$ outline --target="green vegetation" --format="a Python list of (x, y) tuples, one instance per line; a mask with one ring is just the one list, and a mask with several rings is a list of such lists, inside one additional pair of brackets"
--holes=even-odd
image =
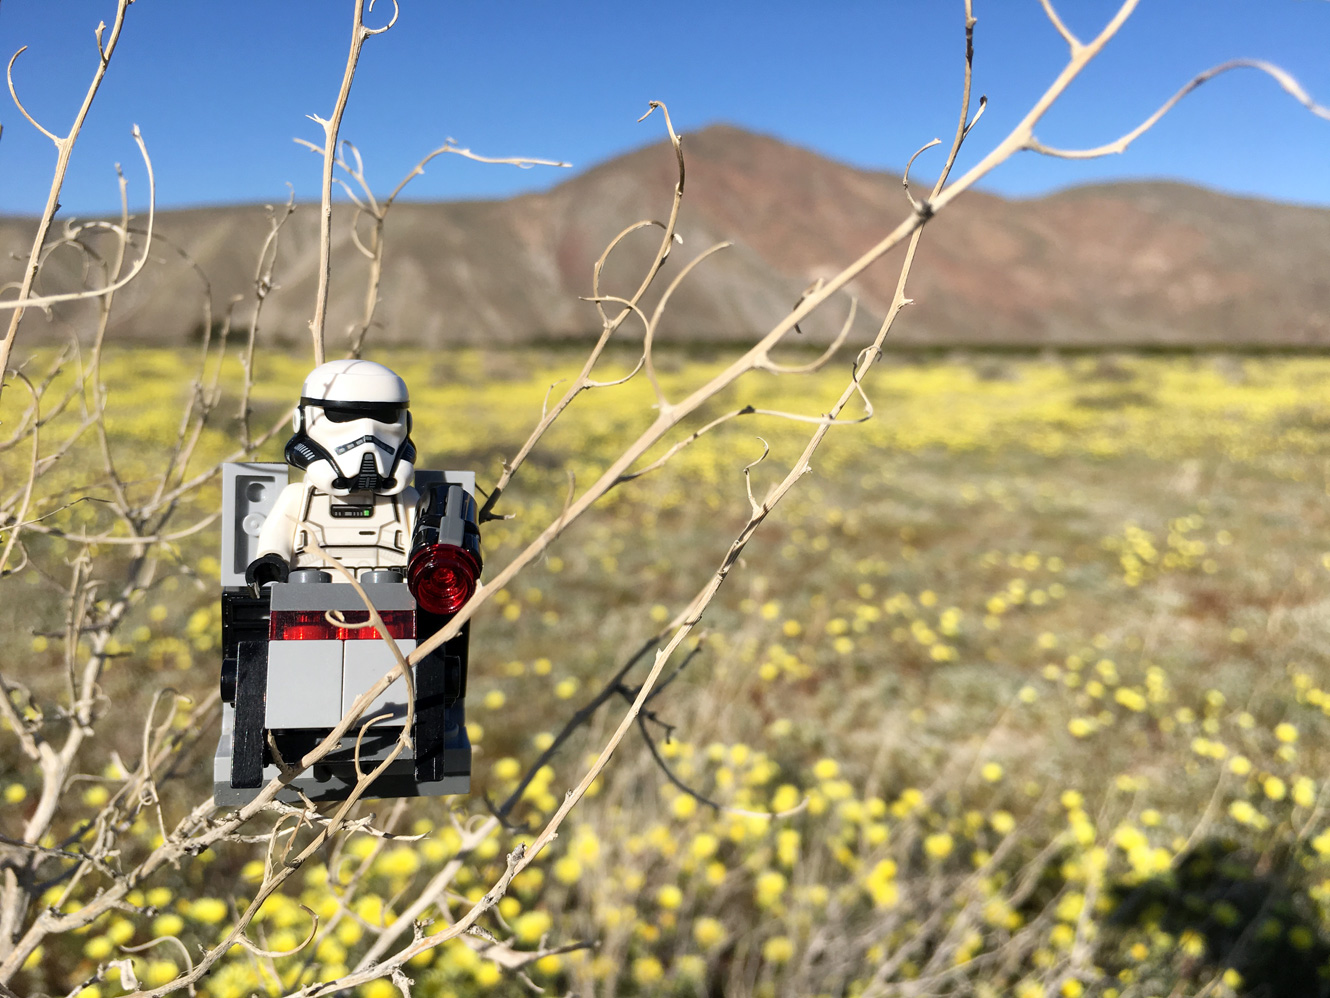
[[(1035, 996), (1311, 993), (1330, 944), (1330, 671), (1324, 649), (1330, 637), (1330, 360), (1319, 358), (1080, 356), (1065, 359), (984, 355), (969, 359), (886, 360), (868, 383), (874, 419), (835, 430), (794, 495), (766, 522), (706, 616), (695, 656), (650, 704), (643, 737), (631, 738), (537, 864), (520, 875), (485, 927), (519, 948), (592, 944), (543, 957), (523, 972), (556, 994), (954, 994)], [(506, 854), (540, 827), (617, 719), (613, 699), (525, 786), (510, 829), (459, 855), (467, 820), (505, 798), (563, 724), (701, 586), (748, 515), (742, 468), (772, 448), (751, 474), (759, 498), (801, 448), (807, 426), (751, 415), (700, 439), (661, 469), (625, 485), (475, 620), (469, 698), (477, 780), (469, 799), (361, 804), (418, 841), (351, 835), (269, 901), (248, 935), (269, 953), (315, 940), (295, 956), (261, 956), (237, 946), (200, 989), (218, 998), (281, 993), (346, 972), (423, 883), (457, 858), (448, 911), (430, 910), (437, 927), (499, 879)], [(169, 686), (201, 701), (216, 683), (218, 631), (216, 529), (175, 540), (176, 555), (120, 625), (100, 709), (122, 719), (80, 757), (86, 779), (48, 844), (76, 851), (138, 757), (153, 693)], [(139, 981), (156, 987), (233, 922), (265, 863), (262, 843), (232, 843), (157, 876), (87, 930), (52, 939), (31, 959), (18, 991), (62, 993), (157, 937), (175, 937), (134, 955)], [(383, 355), (411, 384), (420, 466), (476, 467), (483, 488), (526, 435), (561, 357)], [(500, 567), (651, 417), (642, 378), (579, 398), (520, 474), (485, 537), (487, 565)], [(27, 716), (63, 723), (49, 706), (68, 684), (59, 591), (81, 546), (54, 535), (29, 540), (30, 567), (0, 583), (0, 629), (23, 688), (10, 698)], [(127, 490), (151, 490), (179, 425), (190, 370), (184, 354), (138, 351), (110, 356), (104, 380), (136, 388), (111, 397), (107, 442)], [(38, 478), (32, 517), (69, 534), (113, 528), (96, 499), (106, 491), (91, 434)], [(410, 961), (416, 996), (528, 993), (518, 976), (485, 959), (470, 936)], [(132, 810), (133, 834), (118, 862), (126, 866), (207, 793), (212, 728), (160, 779), (161, 803)], [(714, 405), (823, 411), (845, 379), (840, 369), (796, 381), (769, 377)], [(15, 838), (37, 787), (9, 734), (0, 738), (1, 833)], [(265, 357), (255, 420), (276, 419), (296, 394), (304, 362)], [(667, 390), (701, 382), (721, 361), (659, 360)], [(235, 446), (221, 409), (191, 463), (205, 469)], [(95, 877), (48, 888), (46, 902), (74, 909), (97, 892)], [(71, 406), (43, 432), (54, 441), (79, 418)], [(15, 482), (26, 456), (8, 452), (0, 473)], [(114, 971), (82, 997), (119, 995)], [(386, 978), (361, 988), (371, 998), (398, 993)], [(105, 543), (85, 556), (112, 565), (119, 554)]]

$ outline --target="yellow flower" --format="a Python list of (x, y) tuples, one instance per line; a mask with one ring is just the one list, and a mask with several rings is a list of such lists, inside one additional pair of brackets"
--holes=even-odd
[(1137, 690), (1129, 687), (1120, 687), (1115, 690), (1114, 697), (1117, 703), (1134, 712), (1140, 712), (1145, 710), (1147, 706), (1147, 698)]
[(513, 923), (514, 934), (521, 943), (532, 945), (538, 943), (542, 936), (551, 929), (553, 922), (551, 916), (546, 912), (537, 910), (525, 912), (516, 918)]
[(705, 916), (696, 920), (693, 927), (693, 938), (702, 949), (709, 950), (719, 944), (726, 936), (724, 925), (717, 919)]
[(755, 890), (756, 900), (759, 907), (766, 908), (770, 907), (780, 899), (784, 892), (787, 885), (786, 878), (780, 872), (773, 870), (767, 870), (756, 877)]
[(765, 960), (771, 964), (781, 965), (789, 961), (794, 953), (794, 944), (787, 936), (776, 936), (767, 940), (762, 947), (762, 953)]
[(409, 846), (402, 846), (387, 851), (381, 855), (374, 865), (374, 872), (380, 874), (393, 877), (406, 877), (416, 872), (420, 866), (420, 859), (416, 850)]
[(1286, 744), (1290, 744), (1297, 741), (1299, 736), (1298, 729), (1293, 725), (1287, 722), (1283, 722), (1275, 726), (1274, 733), (1279, 741)]
[(706, 960), (698, 954), (686, 954), (675, 959), (673, 969), (680, 978), (690, 981), (699, 982), (703, 980), (706, 972)]
[(1316, 798), (1316, 785), (1314, 780), (1304, 776), (1300, 776), (1295, 779), (1292, 792), (1292, 798), (1297, 805), (1304, 808), (1309, 808), (1314, 805)]
[(1266, 796), (1270, 799), (1276, 801), (1282, 800), (1286, 795), (1286, 785), (1283, 780), (1275, 776), (1269, 776), (1262, 782), (1263, 790)]
[(791, 784), (781, 784), (772, 795), (771, 804), (772, 810), (778, 812), (787, 811), (797, 806), (800, 800), (799, 790)]
[(898, 865), (890, 858), (879, 861), (865, 879), (864, 885), (878, 908), (893, 908), (899, 899), (899, 888), (895, 881)]
[(660, 907), (669, 910), (676, 910), (682, 905), (683, 894), (678, 886), (671, 884), (663, 885), (658, 891), (656, 899)]
[(1245, 824), (1253, 824), (1258, 817), (1258, 813), (1254, 807), (1246, 800), (1236, 800), (1230, 804), (1228, 809), (1230, 816), (1240, 823)]
[(660, 981), (664, 975), (664, 969), (659, 960), (651, 956), (645, 956), (635, 960), (632, 965), (632, 977), (640, 986), (647, 987)]
[(515, 780), (520, 776), (522, 769), (520, 762), (514, 757), (504, 757), (497, 760), (492, 766), (492, 771), (495, 777), (501, 780)]
[(155, 936), (178, 936), (184, 927), (184, 920), (178, 915), (174, 913), (166, 913), (157, 917), (152, 924), (152, 931)]
[(980, 775), (987, 782), (994, 783), (1000, 780), (1003, 775), (1003, 769), (1001, 765), (995, 762), (988, 762), (981, 768)]
[(813, 768), (814, 777), (825, 782), (833, 779), (838, 775), (840, 770), (838, 764), (834, 759), (828, 758), (822, 758), (817, 761)]
[(1058, 919), (1065, 922), (1074, 922), (1079, 918), (1084, 907), (1085, 898), (1082, 893), (1073, 891), (1068, 893), (1061, 898), (1056, 907), (1055, 914)]
[(553, 864), (553, 876), (561, 883), (568, 885), (575, 883), (582, 877), (583, 869), (581, 862), (573, 855), (564, 855)]
[(931, 857), (937, 860), (945, 859), (952, 852), (954, 843), (951, 835), (945, 832), (939, 832), (927, 836), (924, 841), (924, 850)]
[(336, 926), (335, 935), (339, 942), (347, 946), (352, 946), (360, 940), (364, 931), (359, 922), (351, 919), (344, 919)]
[(114, 944), (106, 935), (100, 935), (91, 939), (84, 945), (83, 952), (90, 960), (101, 961), (109, 957), (114, 951)]
[(693, 816), (697, 812), (697, 799), (690, 794), (680, 794), (671, 802), (671, 811), (674, 817), (681, 820), (685, 820)]

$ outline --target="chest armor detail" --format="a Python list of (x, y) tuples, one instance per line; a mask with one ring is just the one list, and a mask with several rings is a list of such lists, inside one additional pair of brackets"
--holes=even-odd
[(408, 540), (405, 508), (400, 496), (370, 496), (368, 502), (356, 502), (363, 497), (353, 495), (344, 500), (333, 497), (316, 489), (310, 489), (306, 494), (295, 534), (292, 559), (292, 568), (323, 567), (322, 559), (307, 546), (312, 538), (327, 553), (349, 569), (393, 568), (406, 566)]

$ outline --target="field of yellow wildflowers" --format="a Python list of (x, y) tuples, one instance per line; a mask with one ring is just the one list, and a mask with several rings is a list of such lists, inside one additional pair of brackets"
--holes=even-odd
[[(704, 635), (547, 855), (519, 876), (484, 926), (519, 949), (564, 947), (515, 973), (484, 957), (484, 939), (467, 936), (410, 961), (415, 996), (527, 994), (531, 987), (582, 994), (1109, 996), (1326, 994), (1330, 939), (1330, 358), (983, 356), (885, 361), (866, 387), (877, 411), (869, 422), (835, 429), (800, 487), (764, 526), (703, 620)], [(742, 469), (771, 447), (751, 476), (759, 497), (800, 449), (808, 427), (752, 415), (701, 438), (660, 470), (626, 484), (475, 620), (468, 702), (476, 777), (470, 798), (363, 804), (413, 839), (351, 835), (267, 902), (250, 934), (257, 949), (236, 948), (201, 984), (212, 998), (286, 993), (358, 966), (422, 883), (457, 863), (448, 902), (419, 916), (442, 923), (495, 883), (507, 854), (552, 812), (617, 719), (611, 699), (522, 788), (512, 827), (460, 852), (468, 822), (508, 796), (564, 723), (703, 583), (748, 515)], [(219, 618), (215, 528), (174, 541), (173, 560), (127, 614), (103, 686), (110, 738), (79, 761), (88, 775), (49, 847), (75, 850), (135, 760), (154, 691), (170, 686), (201, 701), (216, 683)], [(88, 929), (49, 940), (28, 962), (19, 991), (67, 993), (119, 958), (145, 988), (165, 983), (233, 921), (265, 868), (264, 843), (230, 843), (159, 875)], [(574, 358), (538, 353), (385, 354), (410, 384), (420, 467), (474, 467), (484, 488), (537, 419), (549, 382), (576, 369)], [(651, 415), (641, 378), (579, 398), (523, 470), (484, 539), (487, 565), (499, 566), (558, 513), (571, 486), (592, 479)], [(125, 489), (151, 489), (157, 455), (174, 440), (191, 370), (184, 353), (135, 351), (110, 355), (104, 378), (113, 387), (106, 441)], [(10, 698), (32, 713), (66, 681), (66, 628), (54, 593), (76, 547), (54, 534), (30, 542), (31, 565), (0, 583), (0, 632), (23, 687)], [(75, 449), (41, 473), (33, 515), (70, 534), (105, 527), (97, 498), (107, 486)], [(143, 851), (209, 790), (210, 730), (161, 782), (161, 800), (136, 818), (133, 839)], [(844, 380), (831, 370), (796, 385), (772, 376), (714, 403), (820, 412)], [(0, 737), (1, 834), (16, 836), (35, 785), (8, 735)], [(266, 357), (253, 401), (257, 423), (278, 419), (298, 393), (303, 360)], [(721, 361), (676, 355), (659, 361), (667, 390), (701, 382)], [(205, 432), (192, 462), (203, 469), (233, 446), (226, 416)], [(81, 990), (81, 998), (111, 998), (133, 987), (127, 968)], [(95, 888), (50, 884), (47, 902), (77, 908)], [(399, 986), (384, 978), (360, 989), (367, 998), (391, 998)], [(78, 557), (116, 559), (109, 544)], [(261, 457), (280, 459), (280, 433)], [(193, 512), (217, 503), (215, 484)]]

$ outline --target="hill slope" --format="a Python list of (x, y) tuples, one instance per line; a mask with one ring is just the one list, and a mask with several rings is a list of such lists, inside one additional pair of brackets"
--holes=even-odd
[[(916, 304), (902, 316), (894, 338), (912, 344), (1188, 345), (1330, 345), (1330, 211), (1237, 198), (1172, 183), (1134, 183), (1083, 187), (1024, 202), (971, 192), (929, 225), (910, 287)], [(388, 219), (377, 343), (506, 344), (587, 336), (598, 328), (594, 307), (578, 298), (591, 293), (591, 266), (611, 237), (638, 219), (665, 217), (675, 179), (674, 156), (663, 142), (600, 165), (544, 193), (502, 201), (396, 205)], [(772, 324), (814, 278), (830, 274), (882, 237), (908, 211), (897, 176), (859, 170), (775, 140), (724, 125), (684, 137), (688, 171), (680, 234), (666, 279), (694, 255), (724, 239), (734, 244), (689, 276), (672, 301), (662, 338), (701, 341), (747, 338)], [(197, 332), (203, 320), (203, 285), (176, 250), (183, 248), (209, 280), (216, 315), (237, 295), (239, 319), (252, 312), (253, 280), (268, 221), (261, 205), (162, 212), (153, 263), (118, 299), (112, 327), (117, 338), (179, 343)], [(282, 231), (274, 287), (265, 305), (261, 337), (271, 341), (301, 340), (314, 301), (318, 208), (302, 204)], [(328, 329), (333, 350), (364, 308), (366, 262), (350, 239), (351, 211), (339, 207), (335, 219), (334, 277)], [(630, 235), (606, 270), (602, 292), (627, 295), (655, 247), (660, 229), (648, 228)], [(874, 266), (851, 288), (861, 301), (860, 336), (867, 336), (895, 289), (896, 269), (890, 258)], [(48, 291), (76, 286), (80, 271), (72, 250), (55, 252), (43, 285)], [(32, 230), (29, 219), (0, 219), (0, 254), (22, 253)], [(845, 312), (844, 301), (805, 332), (824, 339)], [(27, 341), (61, 331), (34, 314), (25, 321)], [(78, 329), (89, 328), (91, 308), (58, 312)]]

